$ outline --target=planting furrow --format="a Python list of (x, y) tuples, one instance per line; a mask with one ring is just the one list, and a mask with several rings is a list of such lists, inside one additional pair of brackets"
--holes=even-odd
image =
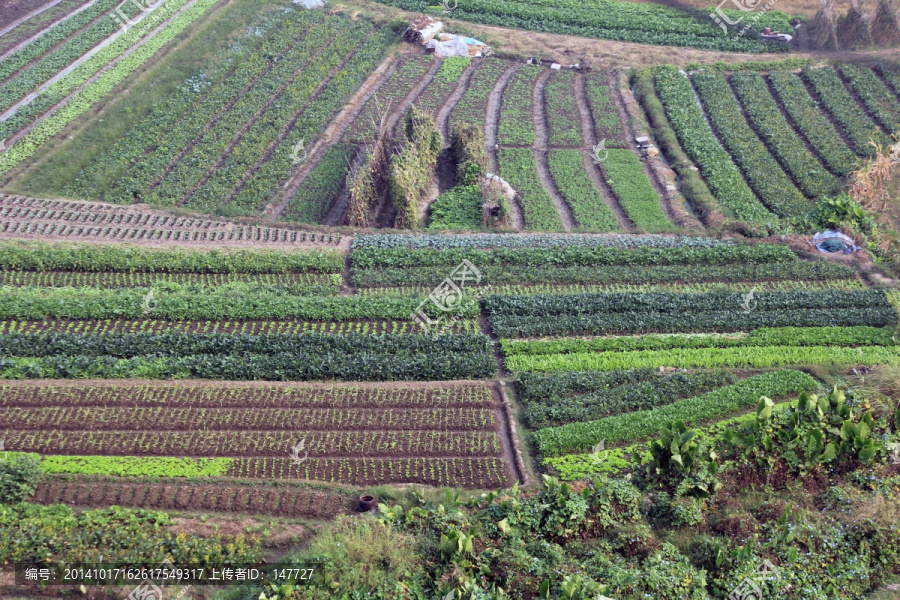
[(123, 287), (153, 288), (161, 284), (194, 285), (206, 287), (214, 287), (238, 282), (272, 286), (284, 286), (293, 288), (294, 293), (303, 292), (301, 287), (309, 287), (310, 291), (305, 293), (329, 294), (339, 290), (340, 280), (329, 274), (291, 273), (287, 274), (232, 274), (196, 273), (105, 272), (101, 273), (62, 271), (46, 271), (42, 272), (28, 271), (2, 270), (0, 274), (0, 286), (29, 287), (104, 287), (108, 288)]
[[(499, 127), (501, 116), (501, 100), (510, 79), (521, 67), (516, 63), (509, 64), (507, 68), (499, 74), (494, 73), (504, 64), (498, 61), (485, 63), (494, 68), (489, 71), (484, 67), (484, 77), (478, 78), (479, 87), (472, 86), (464, 96), (453, 115), (453, 122), (463, 122), (479, 124), (480, 118), (480, 113), (484, 115), (484, 127), (485, 147), (491, 160), (493, 172), (498, 172), (498, 147)], [(524, 229), (524, 221), (513, 206), (513, 218), (514, 228), (518, 230)], [(491, 86), (489, 93), (485, 88), (487, 84)]]
[(838, 71), (853, 93), (885, 132), (889, 134), (895, 133), (900, 125), (900, 108), (897, 103), (897, 99), (877, 75), (869, 68), (851, 64), (846, 64), (839, 67)]
[(493, 489), (509, 486), (512, 482), (508, 466), (500, 457), (485, 457), (477, 458), (442, 456), (433, 458), (409, 457), (386, 459), (379, 458), (309, 459), (297, 464), (286, 458), (258, 458), (236, 459), (228, 475), (234, 477), (249, 477), (271, 479), (298, 479), (347, 484), (366, 485), (414, 483), (435, 486)]
[(494, 432), (449, 432), (424, 430), (345, 432), (309, 431), (300, 427), (291, 431), (249, 430), (237, 431), (81, 431), (76, 433), (56, 430), (2, 430), (7, 447), (17, 451), (59, 455), (234, 457), (283, 457), (288, 462), (293, 448), (302, 440), (309, 458), (352, 458), (362, 455), (373, 458), (410, 457), (488, 457), (497, 456), (500, 449), (499, 436)]
[(465, 94), (468, 90), (475, 73), (480, 63), (473, 60), (466, 67), (460, 75), (453, 92), (441, 106), (435, 117), (435, 123), (436, 127), (441, 134), (443, 142), (443, 148), (448, 148), (450, 144), (450, 116)]
[(308, 431), (389, 431), (424, 430), (447, 431), (492, 431), (498, 429), (494, 413), (491, 409), (465, 408), (373, 408), (356, 410), (304, 408), (302, 412), (289, 409), (251, 408), (192, 408), (144, 407), (110, 408), (105, 407), (75, 408), (33, 408), (7, 407), (0, 416), (0, 428), (22, 430), (38, 430), (42, 429), (106, 431), (125, 430), (156, 431), (194, 431), (293, 430), (300, 427)]
[(40, 5), (32, 11), (0, 29), (0, 37), (5, 35), (20, 25), (24, 23), (59, 4), (63, 0), (51, 0), (44, 5)]
[[(67, 483), (52, 481), (45, 482), (38, 485), (33, 501), (42, 504), (65, 504), (82, 508), (120, 506), (152, 510), (169, 510), (215, 512), (244, 512), (245, 508), (230, 504), (218, 504), (220, 486), (170, 483), (165, 486), (166, 493), (145, 492), (143, 488), (160, 487), (143, 484), (122, 483), (109, 480)], [(272, 488), (255, 486), (238, 486), (238, 491), (249, 494), (249, 501), (254, 513), (293, 518), (331, 519), (347, 511), (350, 506), (349, 498), (333, 494), (285, 487)], [(82, 495), (81, 489), (86, 487), (92, 488), (92, 496), (86, 503), (78, 504), (75, 500)], [(156, 502), (151, 501), (151, 496), (160, 496)]]
[(8, 382), (1, 385), (0, 405), (5, 408), (16, 407), (54, 408), (63, 407), (110, 407), (114, 406), (176, 408), (306, 409), (313, 408), (346, 409), (365, 408), (398, 409), (478, 409), (495, 408), (497, 404), (491, 384), (467, 381), (410, 383), (399, 386), (395, 384), (361, 383), (300, 384), (245, 382), (156, 382), (136, 384), (128, 382), (98, 381), (89, 386), (64, 380), (48, 382)]
[(548, 78), (553, 71), (548, 69), (542, 72), (533, 82), (531, 108), (534, 131), (534, 158), (541, 183), (553, 202), (558, 212), (564, 230), (569, 231), (575, 227), (572, 208), (561, 195), (549, 168), (547, 155), (548, 145), (548, 127), (545, 109), (545, 86)]

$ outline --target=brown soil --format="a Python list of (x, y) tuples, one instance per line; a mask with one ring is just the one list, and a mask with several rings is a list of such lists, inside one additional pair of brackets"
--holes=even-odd
[[(243, 512), (233, 501), (235, 495), (224, 496), (220, 493), (226, 489), (245, 494), (253, 513), (292, 518), (331, 519), (339, 514), (349, 512), (350, 499), (344, 496), (292, 487), (250, 486), (229, 484), (228, 488), (216, 483), (201, 485), (193, 483), (149, 484), (131, 482), (126, 479), (120, 483), (112, 481), (94, 482), (44, 482), (39, 484), (32, 501), (41, 504), (62, 504), (82, 508), (104, 507), (115, 505), (136, 508), (173, 510), (197, 512)], [(282, 545), (294, 535), (302, 537), (306, 530), (299, 526), (285, 526), (273, 530), (272, 545)], [(172, 528), (205, 533), (213, 524), (197, 523), (185, 518), (176, 518)], [(218, 533), (225, 535), (246, 534), (245, 524), (236, 523), (228, 527), (219, 527)]]
[(575, 227), (575, 223), (571, 208), (558, 190), (550, 172), (547, 158), (548, 138), (548, 128), (545, 110), (544, 91), (547, 80), (553, 71), (546, 68), (536, 79), (532, 91), (532, 116), (535, 133), (534, 155), (538, 176), (543, 186), (552, 200), (559, 214), (564, 230), (569, 231)]

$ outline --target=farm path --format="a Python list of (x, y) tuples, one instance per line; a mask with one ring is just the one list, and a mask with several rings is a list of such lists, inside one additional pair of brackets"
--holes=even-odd
[[(385, 59), (381, 64), (366, 80), (349, 101), (329, 124), (310, 150), (307, 158), (284, 185), (284, 192), (276, 203), (270, 204), (264, 212), (268, 217), (279, 218), (308, 175), (319, 162), (329, 148), (340, 140), (346, 131), (362, 110), (366, 103), (384, 84), (398, 68), (398, 60), (395, 55)], [(330, 222), (327, 217), (325, 222)]]
[(552, 200), (558, 212), (565, 232), (571, 231), (575, 226), (572, 210), (558, 190), (550, 172), (547, 155), (548, 149), (548, 128), (545, 108), (544, 91), (547, 80), (553, 71), (546, 68), (536, 79), (532, 89), (532, 116), (535, 133), (535, 142), (533, 150), (538, 176), (543, 186)]
[(595, 125), (588, 104), (585, 87), (585, 76), (579, 72), (575, 79), (575, 93), (577, 105), (579, 110), (583, 140), (586, 147), (582, 152), (585, 170), (595, 187), (599, 192), (604, 201), (614, 214), (619, 224), (620, 229), (624, 231), (631, 231), (635, 228), (625, 215), (624, 211), (594, 162), (591, 152), (597, 143)]
[[(492, 172), (496, 174), (499, 170), (497, 152), (497, 142), (502, 95), (510, 78), (521, 65), (513, 64), (499, 77), (489, 96), (484, 128), (485, 148), (490, 159)], [(511, 218), (514, 230), (524, 231), (525, 225), (523, 212), (517, 200), (513, 200), (510, 204), (512, 214)]]

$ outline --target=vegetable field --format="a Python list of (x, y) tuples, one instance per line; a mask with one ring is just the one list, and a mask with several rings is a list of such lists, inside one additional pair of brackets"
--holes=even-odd
[[(180, 475), (174, 464), (166, 466), (164, 461), (187, 460), (186, 465), (206, 465), (194, 474), (257, 479), (307, 479), (341, 484), (412, 483), (486, 488), (509, 485), (511, 476), (504, 462), (496, 393), (490, 384), (432, 384), (399, 388), (359, 384), (335, 386), (259, 385), (219, 386), (199, 383), (131, 384), (106, 383), (88, 386), (77, 383), (54, 382), (48, 385), (4, 384), (1, 430), (9, 448), (41, 454), (48, 472), (77, 474)], [(127, 472), (111, 471), (124, 463), (118, 457), (124, 457)], [(188, 468), (180, 476), (192, 476)]]

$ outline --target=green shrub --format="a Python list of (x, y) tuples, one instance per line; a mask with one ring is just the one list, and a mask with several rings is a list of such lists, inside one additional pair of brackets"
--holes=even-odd
[(38, 457), (31, 455), (19, 455), (11, 460), (0, 460), (0, 504), (14, 504), (25, 500), (34, 494), (36, 486), (43, 474)]

